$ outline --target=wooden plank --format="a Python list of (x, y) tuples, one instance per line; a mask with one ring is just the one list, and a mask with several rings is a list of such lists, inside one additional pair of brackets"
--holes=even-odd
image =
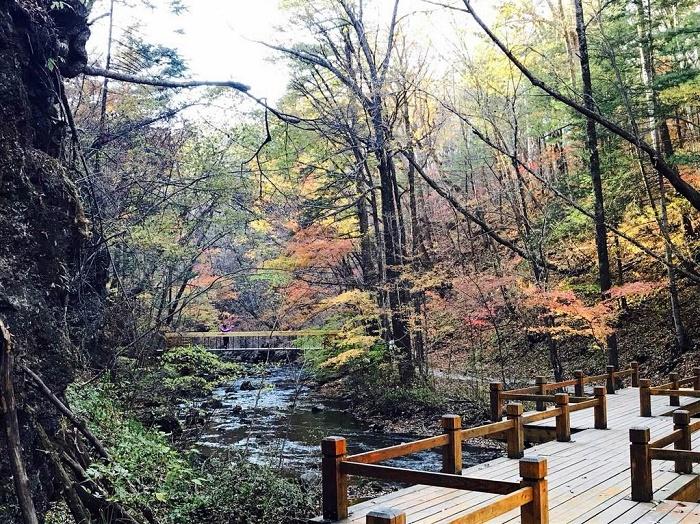
[(505, 400), (512, 400), (542, 402), (546, 402), (553, 403), (555, 399), (555, 395), (529, 394), (506, 392), (501, 394), (501, 398)]
[(653, 396), (678, 396), (685, 397), (700, 398), (700, 391), (684, 389), (651, 389), (649, 393)]
[(524, 414), (522, 418), (523, 418), (523, 424), (536, 422), (555, 417), (561, 414), (561, 408), (555, 408), (540, 412), (533, 412), (528, 414)]
[(652, 448), (650, 451), (651, 458), (655, 460), (667, 460), (671, 461), (682, 460), (689, 460), (696, 463), (700, 463), (700, 452), (696, 451), (691, 451), (671, 449), (664, 449)]
[(347, 457), (347, 461), (362, 463), (371, 464), (414, 453), (446, 445), (448, 442), (448, 436), (444, 434), (436, 436), (384, 448), (358, 454)]
[(427, 485), (472, 491), (479, 491), (496, 494), (509, 494), (519, 489), (521, 484), (515, 482), (467, 477), (456, 475), (421, 471), (380, 465), (351, 462), (341, 462), (340, 471), (345, 474), (392, 481)]
[(463, 441), (480, 437), (484, 437), (489, 435), (498, 433), (509, 429), (513, 427), (513, 420), (504, 420), (504, 421), (476, 427), (461, 430), (461, 436)]

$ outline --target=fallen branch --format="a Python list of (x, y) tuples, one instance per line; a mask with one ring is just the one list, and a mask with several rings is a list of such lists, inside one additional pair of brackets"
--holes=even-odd
[[(79, 482), (75, 486), (77, 495), (83, 505), (95, 514), (100, 514), (106, 510), (112, 514), (114, 521), (132, 524), (142, 524), (142, 521), (133, 516), (128, 510), (115, 500), (111, 500), (110, 494), (105, 489), (92, 479), (78, 462), (67, 453), (64, 450), (61, 454), (64, 461), (78, 478)], [(88, 486), (96, 493), (91, 493), (87, 488)]]
[(0, 356), (0, 402), (10, 464), (13, 475), (15, 489), (24, 524), (39, 524), (32, 498), (28, 479), (22, 456), (22, 450), (19, 427), (16, 410), (16, 402), (13, 383), (13, 357), (11, 336), (4, 323), (0, 320), (0, 348), (3, 352)]
[(61, 486), (63, 497), (76, 523), (77, 524), (90, 524), (91, 520), (86, 509), (80, 500), (75, 489), (76, 483), (69, 475), (61, 462), (59, 453), (38, 421), (34, 420), (34, 424), (41, 440), (44, 450), (52, 463), (57, 476), (57, 480)]
[(21, 368), (30, 378), (34, 384), (63, 415), (68, 418), (93, 446), (101, 457), (108, 461), (112, 461), (110, 455), (100, 441), (87, 427), (84, 421), (78, 417), (66, 406), (61, 401), (48, 387), (41, 379), (40, 377), (25, 365), (22, 365)]

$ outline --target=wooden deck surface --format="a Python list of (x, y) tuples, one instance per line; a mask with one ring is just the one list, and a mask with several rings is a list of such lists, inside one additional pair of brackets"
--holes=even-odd
[[(655, 503), (638, 503), (630, 500), (629, 443), (629, 428), (635, 426), (650, 427), (652, 440), (670, 432), (672, 428), (671, 417), (661, 415), (671, 410), (668, 397), (652, 396), (652, 418), (639, 417), (639, 394), (637, 388), (627, 388), (608, 396), (608, 430), (593, 430), (593, 415), (590, 409), (571, 414), (571, 427), (584, 430), (572, 434), (572, 442), (549, 442), (526, 449), (525, 456), (539, 455), (548, 458), (549, 506), (551, 524), (568, 523), (667, 523), (700, 524), (700, 504), (664, 500), (696, 476), (676, 474), (672, 462), (652, 460)], [(407, 515), (407, 522), (424, 524), (447, 523), (458, 523), (460, 517), (486, 501), (494, 499), (496, 495), (425, 486), (414, 486), (350, 507), (349, 518), (340, 522), (365, 524), (365, 514), (375, 508), (385, 507), (403, 510)], [(519, 481), (518, 460), (499, 458), (467, 469), (462, 473), (466, 476)], [(488, 522), (520, 522), (518, 510)], [(699, 448), (700, 432), (693, 435), (693, 448)], [(552, 425), (554, 420), (547, 420), (539, 425)], [(682, 405), (695, 399), (682, 399)]]

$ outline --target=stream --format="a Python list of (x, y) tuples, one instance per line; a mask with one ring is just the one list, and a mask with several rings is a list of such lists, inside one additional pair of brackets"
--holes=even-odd
[[(342, 404), (329, 401), (305, 385), (302, 369), (296, 365), (283, 365), (267, 369), (265, 377), (243, 378), (215, 390), (208, 401), (221, 406), (213, 410), (196, 444), (204, 452), (217, 449), (243, 451), (252, 462), (265, 464), (297, 474), (318, 469), (320, 461), (320, 442), (323, 437), (333, 435), (346, 437), (348, 444), (348, 452), (351, 454), (394, 445), (422, 438), (409, 433), (387, 433), (353, 417)], [(440, 471), (441, 459), (440, 451), (427, 451), (387, 461), (387, 465), (431, 471)], [(493, 459), (501, 455), (500, 449), (465, 445), (463, 449), (463, 462), (466, 467)], [(251, 390), (246, 389), (245, 381), (264, 387)]]

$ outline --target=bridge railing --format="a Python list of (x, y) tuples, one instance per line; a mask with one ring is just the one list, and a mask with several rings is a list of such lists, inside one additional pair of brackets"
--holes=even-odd
[(504, 390), (503, 382), (490, 382), (490, 412), (492, 421), (498, 421), (502, 419), (504, 406), (507, 401), (531, 401), (535, 403), (535, 410), (544, 411), (547, 403), (554, 403), (555, 399), (551, 392), (574, 386), (574, 396), (570, 398), (572, 403), (588, 401), (591, 397), (585, 397), (585, 385), (605, 382), (605, 387), (608, 394), (614, 394), (620, 381), (626, 377), (630, 377), (632, 387), (637, 387), (639, 383), (639, 364), (631, 361), (630, 368), (617, 372), (613, 366), (607, 366), (605, 374), (586, 376), (580, 369), (573, 372), (574, 378), (564, 381), (548, 383), (546, 377), (542, 376), (535, 377), (535, 385), (528, 387), (510, 390)]
[[(651, 396), (669, 396), (669, 406), (680, 406), (680, 397), (685, 397), (700, 398), (700, 368), (694, 368), (692, 376), (681, 379), (678, 373), (669, 373), (670, 382), (655, 386), (651, 386), (651, 380), (647, 379), (640, 380), (639, 392), (640, 396), (640, 416), (645, 417), (651, 417)], [(691, 409), (700, 411), (700, 405)], [(691, 386), (693, 389), (687, 389), (683, 386)]]
[[(646, 427), (634, 427), (629, 430), (630, 442), (631, 497), (633, 501), (643, 502), (649, 502), (653, 499), (652, 460), (665, 460), (674, 461), (676, 473), (693, 473), (693, 463), (700, 463), (700, 452), (691, 450), (691, 435), (700, 429), (700, 420), (690, 424), (690, 413), (686, 410), (677, 410), (673, 412), (674, 431), (654, 441), (650, 441), (650, 429)], [(664, 449), (672, 444), (674, 445), (674, 449)]]
[[(524, 413), (522, 403), (508, 403), (506, 407), (507, 419), (501, 421), (476, 427), (463, 429), (461, 417), (454, 415), (443, 415), (441, 422), (444, 433), (419, 440), (348, 456), (346, 452), (346, 440), (341, 437), (328, 437), (322, 441), (322, 456), (323, 518), (331, 521), (346, 518), (348, 509), (347, 477), (352, 475), (415, 484), (420, 484), (493, 493), (509, 496), (495, 500), (493, 504), (477, 510), (491, 518), (514, 509), (517, 500), (524, 509), (520, 512), (541, 516), (541, 511), (532, 509), (531, 502), (526, 492), (516, 493), (518, 484), (462, 477), (462, 446), (464, 442), (481, 437), (506, 439), (507, 445), (507, 457), (523, 459), (527, 424), (551, 418), (555, 419), (555, 438), (565, 443), (571, 439), (570, 413), (586, 409), (593, 409), (596, 429), (607, 429), (606, 390), (602, 385), (594, 389), (594, 397), (574, 404), (569, 404), (569, 394), (563, 393), (553, 394), (555, 407), (541, 412)], [(386, 466), (377, 463), (435, 448), (442, 448), (442, 471), (438, 473)], [(531, 472), (530, 460), (521, 463), (521, 474)], [(523, 516), (523, 522), (547, 522)], [(543, 495), (537, 495), (534, 500), (540, 500)]]

